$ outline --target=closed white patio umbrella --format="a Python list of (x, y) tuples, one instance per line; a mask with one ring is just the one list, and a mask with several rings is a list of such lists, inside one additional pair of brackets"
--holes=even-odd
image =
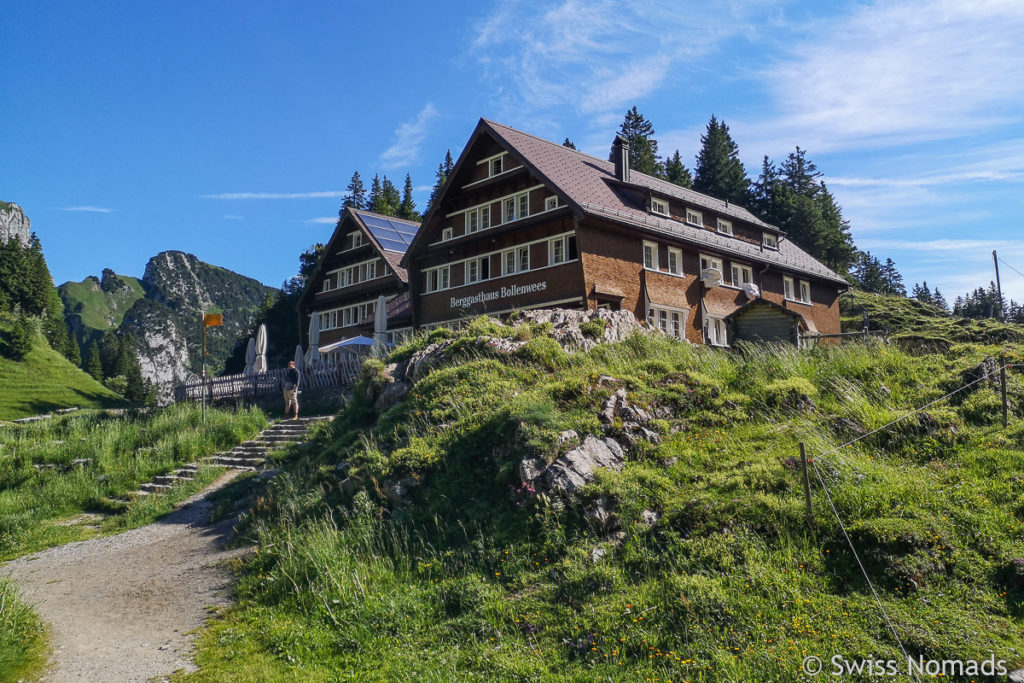
[(254, 361), (254, 371), (258, 373), (265, 373), (268, 369), (267, 357), (266, 356), (268, 344), (267, 331), (265, 324), (261, 324), (258, 329), (254, 345), (255, 358)]

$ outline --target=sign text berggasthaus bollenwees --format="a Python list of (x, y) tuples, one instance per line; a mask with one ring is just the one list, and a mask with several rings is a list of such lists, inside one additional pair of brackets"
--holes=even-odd
[(528, 285), (512, 285), (489, 291), (480, 291), (475, 294), (459, 298), (450, 297), (450, 308), (466, 308), (475, 304), (488, 302), (529, 293), (545, 291), (547, 286), (546, 280)]

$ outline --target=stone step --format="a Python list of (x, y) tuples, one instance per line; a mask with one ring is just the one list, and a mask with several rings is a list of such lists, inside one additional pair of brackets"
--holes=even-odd
[(165, 484), (149, 483), (143, 483), (140, 488), (143, 492), (149, 493), (162, 492), (169, 491), (171, 487)]
[(266, 458), (251, 457), (212, 456), (208, 461), (212, 464), (227, 467), (232, 467), (236, 468), (243, 467), (257, 467), (261, 466), (266, 462)]
[(179, 478), (173, 475), (158, 475), (153, 478), (153, 483), (159, 485), (172, 486), (179, 482)]
[(250, 446), (236, 446), (227, 452), (234, 453), (248, 453), (265, 455), (269, 449), (264, 445), (254, 445)]

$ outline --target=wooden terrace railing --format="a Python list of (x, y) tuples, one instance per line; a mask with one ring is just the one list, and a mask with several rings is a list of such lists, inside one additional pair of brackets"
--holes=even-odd
[[(284, 376), (287, 369), (281, 368), (253, 375), (241, 374), (190, 380), (178, 385), (175, 389), (175, 401), (201, 401), (205, 390), (206, 400), (210, 403), (240, 399), (245, 400), (264, 395), (279, 393), (283, 390)], [(348, 388), (354, 385), (362, 364), (361, 359), (349, 354), (342, 354), (329, 360), (320, 361), (300, 371), (300, 391), (304, 390), (334, 387)]]

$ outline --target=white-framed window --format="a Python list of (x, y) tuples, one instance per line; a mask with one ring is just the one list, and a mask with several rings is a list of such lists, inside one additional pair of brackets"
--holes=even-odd
[(354, 284), (355, 268), (346, 268), (339, 272), (339, 287), (346, 287)]
[(716, 346), (728, 346), (727, 329), (725, 321), (720, 318), (710, 318), (706, 321), (705, 328), (705, 334), (707, 343)]
[(703, 221), (701, 212), (686, 208), (686, 223), (699, 227), (703, 227)]
[(762, 235), (762, 245), (766, 248), (774, 249), (778, 249), (778, 237), (773, 233), (764, 232)]
[(719, 233), (731, 236), (733, 235), (733, 229), (731, 221), (726, 220), (719, 218), (716, 220), (717, 230)]
[(475, 210), (466, 213), (466, 225), (465, 230), (466, 234), (476, 233), (479, 229), (479, 210)]
[(371, 280), (376, 278), (376, 260), (359, 265), (359, 278), (360, 282)]
[(807, 304), (811, 304), (811, 299), (810, 282), (802, 280), (799, 281), (798, 296), (800, 302)]
[(577, 248), (575, 235), (566, 235), (549, 241), (549, 265), (554, 265), (577, 259)]
[(796, 292), (794, 278), (787, 276), (783, 276), (783, 287), (784, 299), (796, 301)]
[(443, 266), (425, 271), (426, 280), (425, 285), (426, 293), (448, 289), (450, 286), (450, 266)]
[(453, 227), (445, 227), (442, 231), (441, 241), (447, 241), (453, 239)]
[(476, 258), (465, 262), (465, 284), (470, 284), (489, 279), (490, 277), (490, 256), (483, 256), (485, 257)]
[(338, 310), (324, 312), (319, 314), (320, 318), (319, 322), (321, 330), (329, 330), (337, 327), (338, 317)]
[(652, 197), (651, 200), (651, 211), (652, 213), (664, 216), (669, 216), (669, 209), (668, 202)]
[(715, 269), (724, 274), (722, 258), (701, 254), (700, 256), (701, 270), (710, 269)]
[(325, 277), (325, 278), (323, 282), (322, 292), (326, 292), (331, 290), (331, 284), (330, 279), (329, 277)]
[(502, 255), (503, 271), (503, 275), (511, 275), (529, 270), (529, 247), (524, 246), (504, 251)]
[(559, 207), (559, 200), (558, 196), (551, 196), (545, 198), (544, 210), (549, 211)]
[(658, 270), (658, 245), (655, 243), (644, 241), (643, 244), (643, 258), (644, 268), (650, 270)]
[(657, 328), (664, 334), (677, 338), (684, 338), (685, 334), (685, 329), (686, 311), (651, 305), (648, 309), (647, 314), (647, 319), (648, 323)]
[(733, 263), (731, 265), (731, 285), (738, 287), (744, 284), (753, 284), (752, 268), (746, 265)]
[(668, 272), (675, 275), (683, 275), (682, 254), (681, 249), (669, 247), (667, 251), (668, 267)]
[(483, 230), (490, 228), (490, 205), (479, 208), (479, 212), (480, 220), (480, 229)]
[(503, 223), (511, 222), (529, 216), (529, 191), (525, 191), (505, 199), (503, 203)]
[(355, 231), (346, 235), (346, 249), (353, 249), (363, 245), (364, 243), (362, 231)]
[(503, 172), (503, 165), (504, 155), (491, 159), (489, 162), (488, 168), (489, 172), (489, 178), (499, 174)]

